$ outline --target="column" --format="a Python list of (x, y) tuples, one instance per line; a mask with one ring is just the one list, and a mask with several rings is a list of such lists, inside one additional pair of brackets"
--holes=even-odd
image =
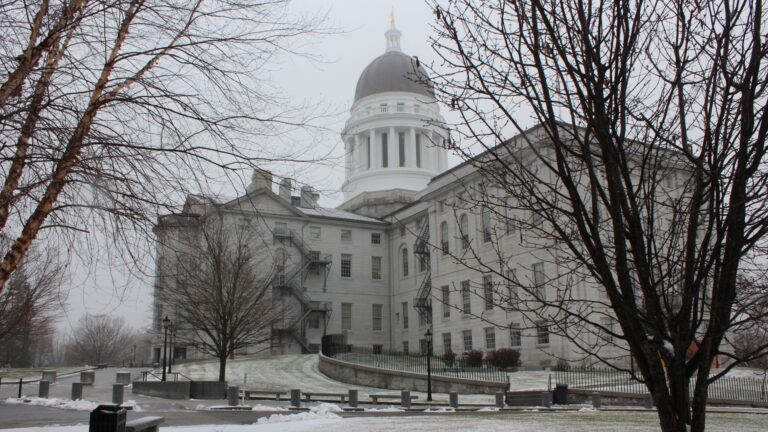
[(399, 167), (399, 138), (396, 131), (394, 127), (390, 127), (388, 134), (388, 151), (389, 167), (395, 168)]
[(354, 146), (351, 139), (347, 138), (343, 138), (344, 145), (345, 151), (345, 178), (348, 179), (351, 175), (353, 171), (353, 156)]
[(370, 159), (371, 169), (377, 169), (381, 168), (381, 153), (380, 142), (377, 141), (376, 136), (375, 130), (371, 129), (369, 132), (370, 142), (370, 152), (369, 157)]
[(406, 166), (412, 168), (416, 168), (416, 128), (410, 127), (408, 137), (406, 141), (406, 147), (408, 150), (409, 157), (406, 160)]

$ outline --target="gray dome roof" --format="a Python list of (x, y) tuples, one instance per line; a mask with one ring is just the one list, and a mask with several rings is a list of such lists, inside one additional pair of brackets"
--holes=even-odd
[(435, 98), (434, 90), (425, 69), (419, 64), (418, 72), (415, 71), (416, 65), (415, 59), (399, 51), (390, 51), (374, 59), (363, 71), (357, 83), (354, 100), (357, 101), (362, 98), (374, 94), (386, 92), (411, 92)]

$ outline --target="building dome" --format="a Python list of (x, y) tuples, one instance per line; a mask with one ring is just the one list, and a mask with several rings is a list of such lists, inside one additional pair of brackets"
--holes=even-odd
[(410, 92), (434, 98), (435, 94), (427, 73), (421, 65), (417, 66), (417, 60), (397, 50), (391, 50), (373, 60), (363, 71), (358, 80), (354, 98), (355, 102), (367, 96), (380, 93), (391, 92)]

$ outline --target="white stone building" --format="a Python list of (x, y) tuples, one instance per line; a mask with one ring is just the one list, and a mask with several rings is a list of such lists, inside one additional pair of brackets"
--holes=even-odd
[[(526, 321), (519, 312), (487, 303), (488, 276), (463, 266), (441, 249), (460, 250), (464, 237), (458, 235), (460, 223), (468, 226), (467, 240), (483, 245), (483, 217), (475, 211), (456, 212), (461, 194), (466, 192), (468, 184), (480, 182), (477, 171), (468, 163), (448, 170), (446, 149), (436, 144), (447, 137), (439, 107), (425, 73), (416, 60), (400, 51), (400, 32), (393, 27), (386, 32), (386, 52), (371, 62), (360, 75), (350, 116), (341, 135), (347, 152), (343, 203), (337, 209), (318, 207), (318, 194), (306, 186), (294, 197), (290, 179), (283, 179), (277, 188), (270, 173), (257, 173), (245, 194), (229, 202), (215, 203), (206, 198), (190, 196), (181, 214), (161, 216), (158, 222), (158, 289), (174, 281), (162, 276), (172, 260), (174, 239), (183, 236), (187, 222), (215, 208), (237, 221), (249, 221), (262, 233), (271, 253), (285, 263), (282, 271), (292, 280), (282, 280), (273, 295), (293, 304), (290, 313), (272, 327), (272, 353), (317, 352), (323, 334), (345, 334), (350, 345), (401, 351), (423, 350), (430, 320), (433, 326), (435, 352), (463, 353), (472, 349), (485, 350), (510, 346), (519, 349), (523, 366), (536, 367), (554, 364), (557, 358), (574, 359), (582, 357), (566, 339), (550, 334), (545, 323)], [(536, 281), (557, 270), (522, 250), (517, 254), (521, 271), (531, 272), (526, 278)], [(162, 317), (172, 314), (172, 305), (155, 304), (155, 329), (160, 330)], [(521, 247), (514, 234), (500, 239), (511, 252)], [(175, 347), (175, 357), (198, 357), (184, 346)], [(155, 347), (155, 360), (160, 359), (161, 338)]]

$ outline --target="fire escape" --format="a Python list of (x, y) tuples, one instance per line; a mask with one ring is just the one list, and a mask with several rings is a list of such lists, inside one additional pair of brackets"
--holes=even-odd
[(281, 338), (285, 336), (291, 337), (300, 344), (303, 353), (311, 352), (306, 336), (308, 321), (311, 314), (316, 313), (322, 314), (323, 321), (326, 325), (331, 311), (331, 303), (314, 301), (307, 295), (304, 283), (310, 272), (319, 270), (323, 272), (323, 290), (325, 292), (328, 274), (328, 268), (332, 262), (329, 254), (321, 258), (319, 252), (310, 250), (308, 246), (294, 230), (282, 230), (273, 232), (274, 241), (282, 243), (287, 247), (293, 246), (300, 252), (301, 260), (289, 271), (279, 274), (274, 286), (285, 296), (292, 296), (298, 301), (299, 307), (296, 315), (289, 321), (276, 323), (273, 327), (273, 335)]
[(422, 318), (427, 324), (431, 324), (432, 318), (431, 278), (431, 265), (429, 241), (430, 235), (428, 220), (425, 218), (414, 245), (414, 253), (420, 261), (424, 263), (426, 270), (413, 303), (414, 307)]

